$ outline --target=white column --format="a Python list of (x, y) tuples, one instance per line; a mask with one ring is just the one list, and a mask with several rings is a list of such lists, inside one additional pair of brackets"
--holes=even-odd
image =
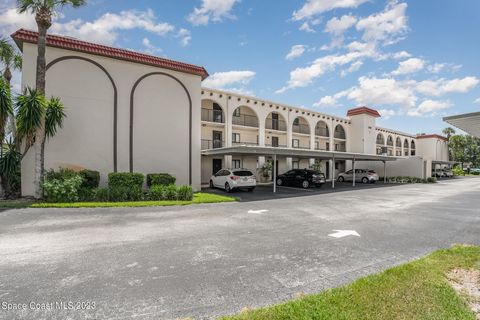
[(287, 157), (286, 160), (287, 170), (291, 170), (293, 165), (292, 166), (292, 161), (293, 161), (292, 157)]
[(314, 158), (310, 158), (309, 161), (309, 166), (312, 167), (315, 163), (315, 159)]
[(258, 131), (259, 139), (259, 146), (265, 146), (265, 119), (259, 119), (259, 133)]
[(232, 168), (232, 156), (230, 155), (225, 155), (224, 158), (224, 167), (227, 168)]

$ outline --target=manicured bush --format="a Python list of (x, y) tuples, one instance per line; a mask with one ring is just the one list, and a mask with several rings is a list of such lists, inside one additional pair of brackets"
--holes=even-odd
[(82, 181), (82, 185), (80, 187), (78, 191), (78, 201), (85, 202), (94, 201), (96, 200), (95, 189), (82, 187), (83, 183)]
[(128, 188), (133, 188), (137, 187), (141, 189), (143, 185), (144, 179), (144, 175), (140, 173), (134, 173), (125, 172), (121, 173), (108, 173), (108, 186), (111, 188), (121, 187)]
[(177, 187), (174, 185), (169, 185), (165, 187), (164, 192), (164, 200), (177, 200)]
[(148, 198), (153, 201), (165, 200), (165, 191), (166, 187), (162, 185), (152, 185), (150, 189)]
[(109, 189), (107, 188), (97, 188), (93, 190), (94, 192), (94, 196), (96, 201), (104, 202), (108, 202), (109, 200)]
[(137, 186), (126, 187), (124, 186), (111, 186), (113, 187), (109, 187), (109, 201), (116, 202), (134, 201), (138, 201), (143, 200), (143, 192), (141, 187)]
[(100, 173), (97, 171), (84, 169), (79, 172), (79, 175), (83, 178), (83, 182), (81, 187), (87, 189), (94, 189), (99, 187), (100, 177)]
[(51, 178), (52, 175), (44, 181), (42, 186), (47, 202), (74, 202), (79, 200), (78, 193), (83, 180), (78, 174), (70, 177), (62, 178), (64, 179)]
[(433, 183), (437, 182), (437, 178), (435, 177), (431, 177), (427, 178), (427, 180), (428, 183)]
[(193, 198), (193, 190), (191, 186), (179, 186), (177, 190), (177, 200), (186, 201), (191, 201)]
[(150, 187), (156, 185), (163, 185), (167, 186), (168, 185), (175, 184), (176, 180), (176, 178), (171, 175), (167, 173), (155, 173), (153, 174), (147, 174), (146, 178), (147, 182), (147, 186)]
[(52, 169), (51, 169), (46, 172), (44, 177), (45, 181), (50, 180), (63, 180), (78, 176), (79, 175), (78, 173), (71, 169), (65, 168), (60, 168), (56, 171)]

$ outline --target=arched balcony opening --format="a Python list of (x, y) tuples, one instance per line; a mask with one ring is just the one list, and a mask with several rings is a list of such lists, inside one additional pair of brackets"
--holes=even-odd
[(413, 139), (411, 142), (411, 149), (410, 147), (411, 151), (410, 152), (411, 156), (415, 156), (416, 152), (415, 142)]
[(404, 156), (409, 156), (409, 144), (408, 139), (405, 139), (404, 142)]
[(402, 156), (402, 143), (400, 137), (398, 137), (396, 138), (395, 155), (398, 156)]
[(389, 156), (393, 156), (393, 150), (394, 144), (393, 137), (390, 135), (388, 135), (387, 140), (387, 155)]
[(280, 113), (276, 112), (271, 112), (267, 117), (265, 121), (265, 145), (273, 147), (287, 147), (287, 124), (285, 119)]
[(225, 146), (225, 124), (226, 120), (225, 113), (223, 109), (219, 103), (209, 99), (205, 99), (201, 101), (201, 119), (202, 123), (201, 134), (201, 149), (203, 150), (216, 148), (220, 148)]
[(302, 117), (298, 117), (294, 119), (292, 126), (292, 147), (295, 148), (310, 149), (310, 127), (307, 120)]
[(385, 140), (383, 134), (379, 133), (378, 132), (376, 139), (376, 154), (379, 155), (386, 153), (385, 146)]
[(334, 133), (334, 151), (346, 152), (346, 133), (344, 127), (339, 124), (335, 126)]
[(318, 121), (315, 128), (315, 149), (318, 150), (330, 150), (330, 140), (329, 142), (330, 133), (329, 128), (326, 122), (322, 121)]
[(256, 113), (252, 108), (245, 106), (240, 106), (234, 110), (232, 117), (232, 145), (259, 145), (259, 121), (258, 117)]

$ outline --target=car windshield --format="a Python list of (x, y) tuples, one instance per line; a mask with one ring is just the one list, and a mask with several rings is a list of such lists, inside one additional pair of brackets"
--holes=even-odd
[(375, 174), (376, 172), (373, 170), (368, 170), (369, 173), (371, 173)]
[(254, 174), (250, 171), (246, 170), (242, 170), (238, 171), (234, 171), (233, 174), (236, 176), (251, 176)]

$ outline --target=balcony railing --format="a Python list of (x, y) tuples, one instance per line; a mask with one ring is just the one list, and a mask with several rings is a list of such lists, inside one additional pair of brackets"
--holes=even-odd
[(294, 133), (309, 134), (310, 134), (310, 129), (308, 125), (302, 124), (294, 124), (292, 128), (292, 130)]
[(267, 119), (266, 122), (266, 129), (282, 131), (286, 131), (287, 126), (285, 121), (276, 119)]
[(274, 147), (283, 148), (287, 148), (287, 145), (279, 144), (265, 144), (266, 147)]
[(318, 126), (315, 130), (315, 135), (318, 136), (325, 137), (329, 137), (329, 135), (328, 128), (324, 128), (320, 127), (319, 129)]
[(258, 118), (255, 116), (242, 114), (239, 116), (233, 116), (232, 124), (237, 125), (252, 127), (257, 127), (258, 129), (259, 125)]
[(206, 150), (211, 149), (220, 148), (224, 147), (224, 141), (220, 140), (210, 140), (202, 139), (201, 142), (201, 150)]
[(293, 145), (292, 144), (292, 148), (297, 149), (310, 149), (310, 146), (308, 146), (300, 144), (300, 145), (295, 146)]
[(223, 113), (221, 110), (217, 110), (202, 108), (201, 111), (201, 120), (204, 121), (220, 123), (224, 123), (224, 120)]
[(346, 146), (344, 145), (335, 145), (335, 151), (342, 152), (346, 152)]
[(315, 147), (315, 150), (320, 151), (330, 151), (325, 147)]
[(236, 141), (232, 141), (232, 145), (245, 145), (258, 146), (258, 142), (253, 142), (239, 141), (241, 142)]

